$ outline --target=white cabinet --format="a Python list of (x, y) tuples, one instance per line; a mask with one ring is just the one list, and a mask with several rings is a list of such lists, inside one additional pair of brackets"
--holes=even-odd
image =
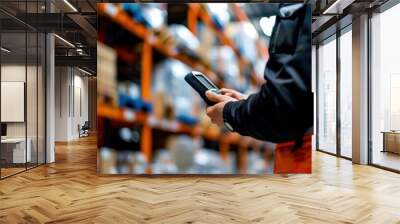
[(2, 147), (6, 147), (12, 151), (12, 163), (20, 163), (31, 162), (32, 160), (32, 152), (31, 154), (32, 143), (31, 139), (28, 138), (26, 142), (27, 142), (26, 152), (25, 149), (25, 138), (9, 138), (5, 139), (1, 140)]

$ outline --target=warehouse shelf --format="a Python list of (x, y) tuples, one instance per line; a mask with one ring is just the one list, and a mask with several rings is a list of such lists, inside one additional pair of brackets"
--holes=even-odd
[(213, 72), (209, 65), (196, 60), (192, 60), (189, 56), (180, 53), (175, 49), (164, 45), (151, 30), (148, 29), (143, 25), (134, 21), (127, 13), (111, 4), (107, 3), (98, 4), (98, 13), (101, 15), (106, 16), (136, 36), (149, 43), (155, 49), (164, 55), (168, 57), (176, 59), (201, 72), (208, 76), (208, 78), (220, 86), (223, 86), (222, 79), (222, 75)]
[(224, 133), (220, 132), (216, 134), (207, 133), (200, 125), (190, 125), (174, 120), (158, 119), (153, 115), (149, 113), (139, 111), (135, 111), (131, 109), (125, 108), (121, 108), (113, 106), (109, 106), (100, 104), (97, 109), (98, 117), (110, 119), (115, 121), (124, 123), (129, 124), (143, 124), (147, 123), (151, 128), (167, 132), (174, 133), (182, 133), (187, 134), (191, 136), (200, 136), (207, 140), (214, 141), (222, 141), (229, 144), (235, 145), (244, 144), (248, 145), (257, 141), (251, 138), (240, 136), (239, 134), (230, 132)]
[[(153, 149), (152, 145), (153, 139), (153, 135), (152, 130), (158, 130), (173, 134), (175, 133), (184, 134), (195, 137), (200, 137), (206, 140), (214, 141), (219, 143), (220, 153), (222, 158), (227, 158), (232, 145), (237, 146), (238, 151), (240, 168), (243, 172), (246, 168), (246, 157), (248, 148), (253, 144), (260, 144), (261, 141), (248, 137), (241, 136), (237, 133), (225, 132), (221, 130), (213, 131), (209, 131), (200, 125), (188, 125), (176, 120), (158, 119), (153, 114), (115, 106), (110, 106), (98, 103), (98, 116), (101, 122), (105, 118), (116, 122), (120, 124), (131, 125), (137, 124), (142, 125), (141, 142), (141, 150), (148, 162), (152, 160)], [(174, 48), (162, 42), (154, 32), (135, 20), (124, 11), (115, 5), (108, 3), (98, 4), (98, 11), (99, 15), (108, 18), (113, 22), (140, 39), (143, 43), (143, 47), (138, 55), (130, 50), (118, 47), (114, 49), (120, 59), (128, 63), (141, 63), (141, 98), (149, 103), (152, 99), (152, 82), (153, 56), (155, 51), (166, 57), (176, 59), (194, 69), (203, 73), (220, 87), (225, 87), (223, 80), (223, 76), (214, 71), (211, 65), (201, 60), (197, 60), (185, 54), (179, 52)], [(229, 46), (233, 49), (239, 60), (239, 65), (241, 72), (249, 63), (240, 54), (234, 43), (222, 30), (218, 30), (213, 23), (210, 17), (201, 4), (195, 3), (191, 3), (188, 14), (188, 28), (195, 34), (195, 30), (197, 26), (197, 20), (202, 19), (207, 26), (212, 26), (218, 37), (221, 43)], [(251, 77), (252, 84), (260, 84), (253, 79), (256, 75), (253, 67), (250, 63)], [(99, 42), (104, 41), (104, 34), (99, 35)], [(191, 11), (193, 6), (196, 12)]]
[(135, 61), (135, 59), (137, 59), (135, 55), (136, 54), (134, 54), (130, 51), (123, 48), (114, 48), (114, 51), (115, 49), (119, 58), (120, 58), (127, 63), (131, 63)]
[[(196, 13), (207, 26), (213, 29), (221, 43), (230, 47), (235, 53), (239, 60), (239, 64), (242, 68), (248, 66), (250, 70), (250, 79), (253, 85), (257, 85), (261, 83), (256, 73), (253, 65), (247, 60), (243, 57), (239, 50), (235, 45), (234, 41), (224, 33), (224, 30), (219, 29), (214, 22), (209, 14), (206, 10), (202, 5), (197, 5), (201, 3), (194, 3), (190, 5), (191, 9), (193, 13)], [(242, 11), (240, 7), (233, 3), (234, 10), (236, 15), (240, 21), (248, 21), (246, 14)]]
[(184, 133), (190, 135), (194, 135), (199, 132), (199, 126), (191, 126), (180, 122), (175, 120), (158, 119), (151, 114), (126, 108), (121, 108), (112, 106), (102, 105), (98, 105), (98, 117), (105, 118), (124, 123), (129, 124), (144, 124), (146, 123), (153, 128), (168, 132), (175, 133)]

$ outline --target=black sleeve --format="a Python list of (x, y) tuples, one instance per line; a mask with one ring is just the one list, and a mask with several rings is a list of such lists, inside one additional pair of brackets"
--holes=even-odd
[(270, 56), (265, 69), (264, 76), (266, 82), (257, 93), (250, 95), (248, 99), (227, 103), (224, 108), (223, 114), (225, 122), (229, 123), (235, 131), (242, 135), (251, 136), (261, 140), (265, 140), (273, 142), (280, 142), (300, 139), (313, 125), (313, 97), (311, 89), (311, 9), (309, 4), (282, 5), (279, 10), (269, 46)]

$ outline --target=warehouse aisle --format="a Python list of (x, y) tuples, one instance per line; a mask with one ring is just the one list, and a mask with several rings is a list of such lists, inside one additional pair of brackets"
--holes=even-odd
[(400, 198), (400, 182), (399, 175), (372, 167), (353, 165), (349, 161), (314, 151), (313, 175), (269, 176), (212, 177), (190, 176), (185, 178), (168, 176), (157, 178), (123, 176), (107, 177), (96, 175), (96, 138), (90, 137), (77, 141), (57, 145), (56, 163), (43, 166), (4, 180), (0, 182), (0, 223), (16, 223), (20, 222), (39, 223), (46, 222), (77, 223), (85, 222), (106, 223), (133, 223), (247, 223), (251, 222), (266, 223), (274, 222), (287, 223), (302, 223), (321, 222), (325, 223), (348, 222), (395, 223), (400, 220), (400, 201), (393, 199)]

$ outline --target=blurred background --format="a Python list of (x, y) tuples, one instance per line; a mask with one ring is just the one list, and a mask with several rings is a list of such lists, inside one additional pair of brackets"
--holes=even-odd
[(268, 44), (275, 21), (274, 10), (278, 4), (211, 3), (169, 4), (161, 3), (98, 3), (97, 75), (98, 109), (98, 166), (100, 173), (111, 174), (167, 174), (171, 173), (196, 174), (273, 173), (274, 144), (231, 133), (212, 124), (205, 112), (206, 105), (197, 94), (184, 80), (184, 76), (192, 70), (200, 71), (220, 87), (232, 88), (245, 93), (255, 92), (264, 81), (263, 73), (268, 57)]

